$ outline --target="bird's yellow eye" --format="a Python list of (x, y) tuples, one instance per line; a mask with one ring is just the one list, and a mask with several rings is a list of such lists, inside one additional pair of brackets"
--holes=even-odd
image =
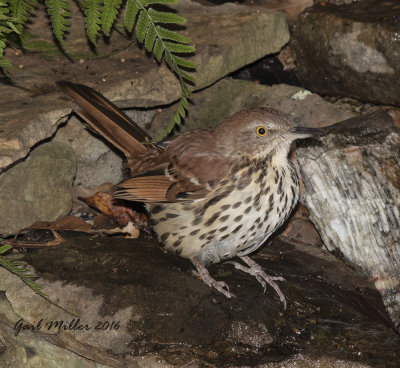
[(261, 126), (259, 126), (258, 128), (257, 126), (256, 133), (257, 131), (257, 135), (261, 136), (261, 137), (266, 135), (266, 133), (267, 133), (265, 128)]

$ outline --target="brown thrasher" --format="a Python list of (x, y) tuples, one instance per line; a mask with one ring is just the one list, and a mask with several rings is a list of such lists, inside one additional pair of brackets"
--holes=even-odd
[(145, 203), (155, 232), (166, 249), (190, 260), (197, 269), (196, 274), (209, 286), (214, 288), (229, 298), (233, 296), (225, 282), (213, 280), (205, 266), (238, 256), (246, 263), (248, 267), (236, 262), (231, 262), (236, 268), (255, 276), (265, 289), (267, 283), (273, 287), (286, 307), (286, 301), (276, 282), (284, 278), (267, 275), (262, 268), (248, 256), (262, 245), (285, 221), (297, 203), (299, 195), (299, 185), (296, 171), (287, 157), (292, 141), (320, 133), (317, 129), (297, 127), (282, 112), (269, 108), (256, 108), (239, 112), (224, 120), (217, 127), (194, 130), (154, 144), (151, 137), (114, 105), (100, 94), (86, 86), (63, 81), (56, 84), (82, 108), (77, 111), (94, 129), (125, 154), (132, 177), (118, 185), (113, 197)]

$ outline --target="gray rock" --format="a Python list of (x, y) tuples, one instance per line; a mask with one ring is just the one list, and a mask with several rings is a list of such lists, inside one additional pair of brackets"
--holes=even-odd
[(400, 51), (400, 24), (398, 20), (400, 9), (398, 1), (365, 0), (354, 4), (343, 6), (325, 4), (306, 9), (299, 18), (294, 35), (294, 43), (297, 55), (298, 76), (305, 85), (311, 90), (321, 94), (335, 95), (351, 97), (380, 104), (395, 105), (400, 106), (400, 90), (397, 82), (400, 78), (400, 65), (398, 58)]
[[(64, 122), (63, 117), (71, 111), (73, 104), (65, 95), (58, 93), (54, 84), (56, 80), (64, 79), (84, 83), (96, 88), (110, 99), (125, 107), (150, 107), (172, 103), (180, 97), (180, 86), (178, 80), (163, 63), (159, 65), (142, 49), (136, 46), (132, 40), (114, 32), (109, 44), (99, 41), (98, 54), (94, 54), (90, 49), (84, 33), (85, 25), (76, 14), (81, 11), (73, 1), (71, 12), (77, 21), (69, 31), (68, 48), (88, 59), (72, 63), (67, 58), (46, 58), (34, 53), (24, 55), (9, 48), (6, 55), (11, 62), (22, 67), (22, 71), (9, 73), (13, 84), (0, 86), (0, 171), (17, 160), (27, 155), (31, 147), (42, 140), (52, 136), (58, 124)], [(289, 39), (288, 27), (283, 14), (232, 4), (227, 4), (219, 7), (205, 6), (187, 1), (182, 1), (177, 7), (177, 12), (188, 19), (182, 34), (191, 38), (196, 47), (196, 54), (189, 59), (197, 64), (197, 89), (206, 87), (228, 74), (271, 53), (276, 53)], [(49, 28), (45, 29), (42, 24), (49, 22), (44, 11), (33, 20), (28, 32), (40, 35), (41, 39), (54, 42)], [(98, 58), (100, 54), (108, 57)]]
[(400, 331), (400, 279), (399, 275), (400, 251), (400, 129), (394, 125), (392, 118), (386, 113), (383, 111), (351, 119), (332, 127), (329, 135), (321, 138), (321, 142), (298, 148), (297, 153), (306, 190), (304, 200), (310, 212), (310, 218), (320, 234), (327, 248), (331, 251), (338, 251), (348, 261), (360, 267), (360, 272), (365, 273), (373, 279), (376, 287), (381, 293), (388, 312), (396, 327)]
[(38, 220), (51, 221), (66, 215), (71, 210), (72, 200), (71, 188), (76, 171), (76, 162), (74, 152), (70, 146), (64, 143), (49, 142), (35, 148), (27, 159), (0, 175), (0, 234), (5, 235), (13, 234), (22, 228), (27, 227)]
[(52, 136), (55, 132), (58, 125), (65, 122), (71, 109), (67, 107), (66, 103), (58, 99), (51, 98), (49, 99), (47, 95), (33, 96), (24, 91), (5, 85), (0, 85), (0, 172), (28, 154), (31, 148), (39, 142)]
[(88, 130), (81, 120), (74, 116), (68, 120), (66, 125), (61, 127), (57, 132), (52, 141), (55, 142), (64, 142), (72, 147), (76, 155), (77, 165), (77, 173), (74, 181), (74, 185), (81, 185), (85, 187), (94, 187), (109, 181), (116, 183), (122, 179), (122, 158), (121, 153), (110, 149), (110, 145), (103, 140), (99, 135), (95, 134)]

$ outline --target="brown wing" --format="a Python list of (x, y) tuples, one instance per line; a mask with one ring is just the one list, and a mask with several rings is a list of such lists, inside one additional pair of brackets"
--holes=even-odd
[(232, 159), (222, 155), (217, 149), (212, 129), (203, 129), (186, 133), (172, 140), (163, 152), (152, 159), (148, 166), (149, 172), (145, 172), (141, 175), (124, 181), (118, 185), (119, 189), (115, 194), (116, 197), (135, 201), (152, 202), (160, 203), (165, 202), (191, 201), (204, 198), (228, 173), (232, 165)]

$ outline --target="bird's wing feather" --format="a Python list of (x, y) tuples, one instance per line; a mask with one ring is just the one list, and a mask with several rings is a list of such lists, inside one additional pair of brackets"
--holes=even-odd
[(150, 202), (165, 202), (192, 201), (202, 199), (227, 175), (232, 164), (232, 159), (221, 154), (216, 147), (210, 129), (198, 130), (195, 134), (186, 133), (172, 140), (161, 154), (151, 159), (151, 163), (147, 164), (148, 172), (142, 172), (139, 168), (135, 170), (141, 174), (119, 184), (120, 190), (115, 193), (116, 197), (137, 201)]
[(114, 193), (114, 197), (124, 199), (136, 201), (160, 203), (167, 201), (167, 193), (172, 183), (165, 175), (155, 175), (153, 176), (144, 176), (134, 177), (121, 182), (118, 186), (119, 189)]

